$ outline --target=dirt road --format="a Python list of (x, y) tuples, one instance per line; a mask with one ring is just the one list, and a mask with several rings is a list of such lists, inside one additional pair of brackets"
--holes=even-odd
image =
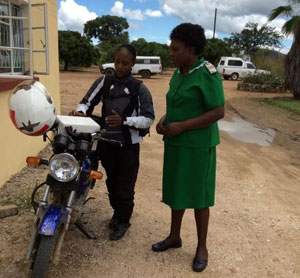
[[(83, 277), (87, 278), (110, 277), (208, 277), (212, 278), (237, 277), (282, 277), (293, 278), (300, 277), (300, 215), (299, 134), (299, 119), (286, 117), (286, 112), (263, 106), (260, 102), (250, 99), (266, 96), (236, 91), (236, 82), (225, 81), (224, 85), (227, 102), (226, 121), (238, 113), (247, 119), (264, 127), (276, 128), (277, 132), (274, 142), (270, 147), (263, 147), (234, 140), (227, 134), (221, 131), (222, 144), (218, 147), (218, 160), (216, 204), (211, 210), (211, 215), (208, 240), (209, 256), (209, 267), (201, 274), (195, 273), (190, 269), (196, 245), (196, 230), (192, 211), (188, 209), (184, 218), (182, 230), (183, 247), (158, 254), (151, 251), (151, 245), (168, 234), (170, 215), (169, 208), (161, 202), (161, 184), (163, 143), (152, 127), (151, 137), (146, 137), (141, 147), (141, 166), (136, 187), (135, 207), (131, 227), (125, 238), (117, 242), (111, 242), (108, 237), (108, 223), (111, 213), (104, 181), (98, 182), (91, 195), (97, 199), (89, 203), (84, 219), (99, 238), (94, 241), (89, 241), (74, 227), (69, 231), (64, 242), (61, 260), (58, 266), (51, 268), (49, 277)], [(17, 216), (0, 220), (0, 277), (26, 277), (28, 263), (23, 259), (29, 238), (33, 215), (27, 208)], [(77, 103), (99, 73), (87, 72), (85, 73), (61, 73), (62, 113), (65, 114), (75, 107)], [(40, 170), (25, 168), (22, 172), (12, 178), (0, 191), (0, 199), (16, 199), (29, 192), (36, 182), (42, 181), (46, 171), (42, 176)], [(157, 121), (165, 110), (165, 94), (168, 88), (169, 74), (165, 74), (144, 81), (151, 91), (154, 101)], [(44, 157), (51, 153), (45, 149)]]

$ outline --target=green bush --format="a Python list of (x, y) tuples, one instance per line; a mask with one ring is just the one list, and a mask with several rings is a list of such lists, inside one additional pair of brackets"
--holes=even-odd
[(263, 85), (278, 86), (283, 86), (284, 84), (284, 79), (271, 73), (269, 74), (261, 73), (259, 74), (249, 74), (242, 78), (242, 82), (244, 83), (257, 84)]
[(273, 74), (277, 76), (284, 77), (284, 61), (285, 55), (278, 52), (265, 49), (259, 49), (255, 54), (251, 56), (251, 60), (255, 65), (258, 69), (264, 69), (269, 71)]

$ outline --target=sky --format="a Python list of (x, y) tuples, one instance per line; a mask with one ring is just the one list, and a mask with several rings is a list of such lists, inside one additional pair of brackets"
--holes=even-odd
[[(196, 24), (200, 24), (205, 30), (206, 37), (211, 39), (213, 32), (215, 9), (217, 9), (216, 37), (219, 38), (229, 37), (231, 33), (242, 31), (246, 23), (251, 22), (258, 23), (260, 26), (266, 23), (269, 14), (271, 10), (279, 6), (287, 4), (288, 0), (237, 0), (233, 1), (215, 0), (125, 0), (118, 1), (111, 0), (60, 0), (58, 5), (58, 18), (59, 30), (70, 30), (82, 32), (86, 21), (91, 20), (104, 15), (113, 15), (125, 17), (130, 25), (128, 29), (130, 40), (135, 40), (139, 38), (144, 38), (148, 42), (153, 41), (161, 43), (169, 43), (169, 35), (172, 29), (182, 22), (190, 22)], [(268, 23), (269, 26), (274, 27), (279, 31), (285, 22), (285, 18), (280, 18)], [(292, 37), (282, 40), (284, 47), (279, 51), (287, 53), (292, 43)]]

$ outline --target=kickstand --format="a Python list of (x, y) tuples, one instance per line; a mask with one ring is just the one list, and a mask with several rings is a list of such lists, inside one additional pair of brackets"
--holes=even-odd
[(74, 223), (77, 228), (89, 239), (91, 239), (96, 240), (97, 238), (93, 232), (86, 228), (88, 227), (79, 219)]
[(90, 197), (84, 201), (83, 206), (89, 201), (91, 200), (95, 200), (95, 198), (94, 197)]

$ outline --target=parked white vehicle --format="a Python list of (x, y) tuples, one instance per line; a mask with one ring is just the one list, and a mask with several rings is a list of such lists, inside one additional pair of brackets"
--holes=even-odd
[(252, 74), (264, 73), (266, 74), (270, 73), (269, 71), (258, 69), (254, 66), (254, 64), (249, 61), (246, 61), (240, 58), (236, 57), (221, 57), (217, 67), (218, 72), (227, 80), (230, 78), (233, 80), (237, 80), (240, 77), (244, 77), (245, 75)]
[[(132, 74), (140, 74), (142, 78), (150, 78), (150, 76), (154, 74), (161, 73), (162, 71), (161, 58), (158, 56), (137, 56), (136, 58), (136, 62), (133, 68), (132, 69)], [(101, 73), (110, 74), (114, 74), (115, 70), (114, 63), (107, 63), (99, 66)]]

